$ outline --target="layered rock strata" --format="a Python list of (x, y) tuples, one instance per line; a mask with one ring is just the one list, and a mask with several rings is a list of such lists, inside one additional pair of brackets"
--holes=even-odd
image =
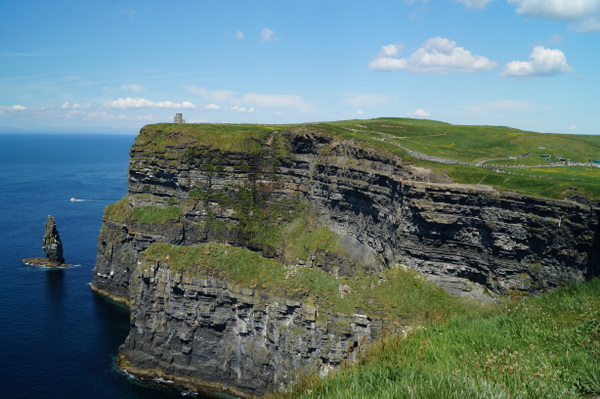
[(58, 231), (54, 217), (48, 214), (42, 244), (42, 249), (46, 255), (46, 258), (27, 258), (22, 261), (27, 264), (51, 267), (66, 267), (65, 260), (63, 256), (63, 246)]
[(193, 390), (199, 389), (225, 391), (238, 395), (261, 395), (267, 392), (285, 388), (300, 375), (310, 373), (327, 374), (343, 362), (352, 362), (366, 345), (385, 331), (397, 332), (391, 324), (361, 314), (341, 314), (314, 307), (300, 301), (271, 296), (260, 291), (213, 279), (199, 278), (175, 272), (165, 262), (150, 262), (138, 267), (132, 276), (130, 299), (132, 310), (132, 330), (121, 350), (128, 371), (142, 377), (160, 377), (173, 380)]
[[(363, 339), (374, 339), (380, 331), (368, 315), (347, 315), (353, 328), (341, 334), (311, 320), (307, 306), (253, 291), (241, 290), (214, 279), (196, 279), (170, 271), (168, 263), (142, 267), (142, 253), (154, 241), (186, 246), (215, 241), (248, 248), (291, 267), (315, 267), (338, 276), (355, 276), (375, 273), (398, 264), (417, 269), (452, 293), (480, 298), (494, 297), (515, 290), (537, 292), (569, 282), (581, 281), (599, 274), (599, 209), (595, 205), (499, 192), (488, 186), (454, 184), (449, 178), (408, 164), (393, 154), (354, 139), (345, 139), (310, 125), (278, 131), (266, 128), (242, 137), (236, 143), (224, 145), (213, 137), (209, 127), (197, 126), (193, 135), (165, 125), (144, 127), (131, 152), (128, 196), (105, 212), (92, 284), (94, 289), (131, 304), (133, 330), (122, 350), (132, 369), (161, 371), (173, 377), (194, 378), (235, 388), (244, 393), (263, 392), (288, 384), (295, 365), (291, 354), (306, 353), (304, 365), (337, 364), (341, 358), (333, 343), (340, 342), (339, 350)], [(335, 249), (308, 245), (298, 251), (290, 234), (300, 214), (309, 229), (325, 228), (337, 237)], [(287, 322), (298, 334), (281, 331)]]

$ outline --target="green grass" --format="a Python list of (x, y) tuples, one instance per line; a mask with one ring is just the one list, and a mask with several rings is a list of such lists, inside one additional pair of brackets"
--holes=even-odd
[(128, 205), (128, 197), (124, 197), (113, 204), (109, 205), (105, 208), (104, 215), (107, 219), (119, 222), (124, 223), (131, 218), (131, 211)]
[(570, 286), (541, 296), (513, 300), (504, 305), (484, 311), (462, 313), (446, 319), (433, 318), (424, 328), (412, 330), (407, 336), (388, 336), (372, 347), (358, 364), (345, 366), (328, 378), (305, 377), (293, 391), (270, 396), (270, 398), (412, 398), (416, 399), (483, 398), (586, 398), (600, 394), (600, 279), (595, 279), (587, 283)]
[[(231, 124), (180, 124), (162, 123), (145, 126), (136, 140), (134, 148), (152, 148), (157, 151), (166, 151), (169, 147), (174, 148), (178, 147), (193, 146), (200, 142), (206, 148), (216, 149), (226, 152), (237, 152), (252, 153), (260, 150), (263, 141), (280, 127), (245, 124), (241, 125)], [(190, 156), (195, 155), (191, 152)]]
[[(153, 243), (144, 253), (145, 262), (143, 267), (148, 267), (155, 261), (166, 261), (173, 272), (182, 273), (185, 277), (213, 278), (243, 287), (256, 289), (278, 297), (302, 301), (328, 311), (347, 313), (363, 313), (402, 323), (409, 323), (422, 321), (432, 309), (445, 309), (442, 311), (451, 315), (462, 310), (463, 302), (459, 299), (451, 296), (434, 284), (424, 279), (415, 271), (399, 267), (359, 279), (336, 277), (319, 269), (303, 267), (287, 267), (270, 258), (266, 258), (253, 251), (220, 243), (209, 243), (192, 246), (177, 246), (161, 243)], [(340, 286), (345, 286), (345, 293), (340, 295)]]
[(414, 150), (427, 154), (467, 162), (474, 162), (489, 159), (530, 154), (519, 162), (527, 164), (531, 160), (532, 164), (542, 164), (546, 162), (538, 155), (545, 154), (569, 158), (574, 162), (586, 162), (588, 158), (600, 159), (600, 136), (589, 136), (558, 134), (548, 134), (525, 131), (502, 126), (480, 126), (452, 125), (435, 121), (400, 118), (381, 118), (365, 121), (347, 121), (333, 122), (334, 125), (356, 130), (357, 137), (379, 135), (383, 137), (389, 137), (389, 141), (396, 142)]
[[(158, 124), (145, 126), (136, 140), (134, 150), (146, 149), (176, 159), (184, 147), (188, 161), (198, 160), (205, 163), (201, 167), (213, 167), (215, 150), (222, 153), (235, 152), (250, 154), (260, 163), (270, 162), (273, 166), (279, 160), (290, 156), (289, 149), (282, 137), (285, 130), (293, 130), (297, 132), (314, 131), (340, 139), (355, 139), (399, 156), (407, 162), (433, 169), (440, 173), (449, 175), (456, 183), (483, 184), (493, 185), (500, 189), (553, 198), (565, 198), (575, 193), (591, 199), (600, 199), (600, 189), (597, 180), (580, 176), (581, 169), (569, 167), (569, 176), (558, 173), (533, 177), (526, 169), (518, 169), (518, 175), (506, 176), (479, 167), (445, 164), (426, 161), (411, 156), (396, 144), (428, 155), (470, 163), (482, 162), (495, 165), (548, 165), (540, 155), (550, 155), (555, 162), (560, 155), (574, 162), (586, 162), (590, 159), (600, 161), (600, 136), (537, 133), (500, 126), (477, 126), (455, 125), (436, 121), (404, 118), (379, 118), (368, 120), (355, 120), (299, 125), (179, 124)], [(268, 140), (272, 140), (272, 146), (268, 151), (263, 144)]]
[(170, 206), (149, 206), (137, 207), (133, 209), (133, 219), (145, 224), (155, 224), (165, 222), (179, 218), (182, 214), (182, 210), (177, 206), (172, 205)]

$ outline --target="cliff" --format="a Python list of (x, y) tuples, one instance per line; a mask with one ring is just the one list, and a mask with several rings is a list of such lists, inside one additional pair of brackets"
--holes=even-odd
[[(264, 262), (274, 262), (286, 271), (278, 281), (293, 280), (307, 269), (343, 281), (370, 279), (387, 282), (399, 264), (419, 271), (451, 293), (488, 300), (515, 290), (538, 292), (567, 282), (582, 281), (599, 274), (599, 209), (594, 205), (565, 200), (553, 200), (500, 191), (488, 186), (455, 184), (447, 177), (410, 164), (375, 141), (358, 140), (342, 129), (320, 125), (283, 126), (187, 125), (164, 124), (144, 127), (131, 150), (128, 195), (105, 211), (92, 287), (130, 305), (132, 312), (132, 331), (121, 351), (125, 367), (141, 374), (163, 375), (197, 386), (225, 387), (243, 394), (261, 393), (288, 385), (297, 371), (319, 370), (322, 374), (356, 352), (355, 348), (381, 335), (382, 331), (402, 328), (394, 313), (382, 309), (390, 303), (378, 300), (377, 293), (365, 294), (363, 305), (349, 305), (357, 289), (345, 283), (331, 284), (344, 305), (336, 306), (311, 294), (295, 295), (293, 290), (280, 290), (224, 276), (218, 267), (203, 269), (198, 252), (192, 266), (181, 269), (174, 260), (173, 248), (196, 247), (213, 243), (254, 253)], [(154, 242), (175, 245), (165, 256), (154, 258), (145, 252)], [(314, 315), (328, 314), (320, 320)]]

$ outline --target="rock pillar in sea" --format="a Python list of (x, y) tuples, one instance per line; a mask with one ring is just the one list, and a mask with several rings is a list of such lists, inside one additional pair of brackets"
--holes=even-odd
[(56, 225), (55, 220), (52, 216), (49, 215), (45, 227), (45, 231), (43, 239), (42, 248), (47, 257), (49, 261), (54, 262), (58, 264), (64, 264), (63, 248)]

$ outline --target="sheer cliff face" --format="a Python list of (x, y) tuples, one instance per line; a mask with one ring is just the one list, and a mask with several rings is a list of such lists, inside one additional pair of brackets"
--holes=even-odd
[(260, 395), (266, 392), (284, 388), (302, 373), (318, 373), (323, 376), (346, 360), (351, 362), (372, 338), (380, 335), (385, 327), (382, 321), (358, 314), (347, 315), (321, 310), (298, 301), (265, 295), (258, 290), (245, 288), (213, 279), (199, 278), (172, 272), (168, 264), (160, 262), (147, 262), (133, 273), (130, 296), (133, 312), (133, 328), (121, 350), (121, 355), (126, 359), (128, 371), (144, 376), (174, 379), (195, 389), (202, 388), (228, 391), (241, 396), (245, 394)]
[[(133, 328), (122, 352), (137, 370), (160, 369), (183, 380), (202, 378), (216, 386), (236, 386), (240, 392), (263, 392), (290, 383), (293, 368), (329, 367), (340, 363), (344, 350), (381, 334), (380, 321), (366, 316), (343, 322), (347, 330), (317, 323), (306, 305), (290, 302), (255, 291), (250, 293), (219, 280), (194, 278), (170, 271), (168, 262), (145, 264), (141, 254), (153, 241), (187, 246), (215, 240), (250, 249), (291, 267), (317, 267), (335, 275), (349, 276), (375, 273), (398, 264), (417, 269), (452, 293), (477, 297), (502, 295), (513, 289), (537, 291), (598, 275), (599, 209), (569, 201), (550, 200), (496, 191), (488, 186), (460, 186), (446, 178), (404, 163), (396, 156), (353, 139), (341, 139), (310, 125), (284, 131), (267, 130), (237, 139), (236, 144), (224, 145), (200, 130), (196, 136), (157, 127), (143, 129), (131, 152), (128, 197), (107, 209), (99, 241), (97, 261), (93, 277), (93, 288), (131, 304)], [(299, 217), (307, 230), (325, 229), (335, 242), (333, 247), (318, 243), (296, 243)], [(300, 361), (290, 356), (301, 352)]]
[[(93, 281), (95, 287), (122, 299), (126, 299), (130, 276), (142, 251), (153, 242), (166, 242), (181, 245), (191, 245), (208, 241), (219, 241), (247, 247), (288, 264), (311, 262), (331, 272), (349, 276), (359, 271), (375, 272), (398, 263), (420, 270), (441, 282), (470, 281), (485, 287), (492, 293), (503, 294), (512, 289), (539, 290), (598, 274), (598, 208), (572, 202), (544, 199), (496, 191), (490, 187), (450, 184), (449, 179), (402, 163), (401, 159), (353, 140), (337, 140), (322, 132), (308, 127), (303, 130), (271, 133), (260, 142), (253, 140), (246, 145), (258, 146), (254, 151), (227, 151), (196, 143), (180, 143), (172, 147), (158, 148), (150, 143), (157, 138), (143, 132), (131, 152), (128, 196), (122, 203), (122, 216), (105, 215)], [(292, 214), (300, 202), (308, 202), (318, 221), (337, 234), (345, 251), (344, 257), (316, 252), (302, 260), (287, 252), (283, 244), (262, 239), (260, 230), (278, 222), (283, 217), (277, 214), (253, 219), (244, 213), (284, 208), (283, 213)], [(131, 210), (148, 210), (153, 206), (177, 211), (172, 216), (150, 223), (135, 217)]]

